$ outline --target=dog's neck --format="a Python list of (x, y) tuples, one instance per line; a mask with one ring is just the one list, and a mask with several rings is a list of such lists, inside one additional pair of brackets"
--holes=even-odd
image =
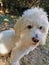
[(16, 43), (16, 48), (21, 49), (19, 50), (25, 49), (32, 50), (38, 46), (39, 46), (39, 43), (38, 43), (35, 45), (29, 46), (31, 45), (27, 45), (20, 40), (17, 42)]
[(34, 50), (39, 44), (38, 42), (35, 46), (26, 47), (22, 46), (21, 45), (21, 41), (20, 41), (16, 43), (16, 46), (15, 51), (16, 49), (15, 55), (16, 53), (16, 58), (13, 59), (18, 60), (20, 60), (23, 56), (28, 54), (29, 52)]

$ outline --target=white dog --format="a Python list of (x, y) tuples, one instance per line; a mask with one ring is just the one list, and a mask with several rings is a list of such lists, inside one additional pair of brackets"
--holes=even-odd
[(17, 22), (15, 26), (16, 35), (15, 40), (16, 41), (16, 45), (12, 52), (11, 57), (11, 63), (10, 61), (11, 65), (20, 65), (19, 62), (19, 61), (22, 57), (23, 56), (26, 54), (30, 53), (28, 52), (30, 51), (37, 47), (39, 45), (44, 45), (46, 40), (47, 35), (49, 26), (47, 14), (42, 8), (35, 7), (34, 9), (32, 6), (32, 8), (25, 11), (22, 16)]

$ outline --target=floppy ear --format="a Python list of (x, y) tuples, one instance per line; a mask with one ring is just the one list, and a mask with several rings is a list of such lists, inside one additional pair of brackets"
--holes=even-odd
[(14, 27), (14, 29), (16, 32), (16, 34), (20, 34), (21, 23), (21, 19), (22, 18), (18, 19)]
[(17, 35), (20, 35), (20, 33), (22, 30), (23, 26), (23, 22), (21, 21), (23, 21), (23, 17), (20, 17), (17, 21), (14, 27), (14, 31), (15, 30)]

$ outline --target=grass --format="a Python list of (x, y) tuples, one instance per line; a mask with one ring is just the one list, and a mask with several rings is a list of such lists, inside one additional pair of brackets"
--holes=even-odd
[(8, 15), (4, 15), (0, 16), (0, 27), (5, 21), (3, 20), (7, 19), (8, 21), (7, 22), (11, 24), (14, 24), (14, 20)]

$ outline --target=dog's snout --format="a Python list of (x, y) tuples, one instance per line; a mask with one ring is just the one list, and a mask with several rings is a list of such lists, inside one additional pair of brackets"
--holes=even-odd
[(37, 43), (38, 42), (40, 41), (35, 37), (34, 38), (33, 36), (32, 41)]

